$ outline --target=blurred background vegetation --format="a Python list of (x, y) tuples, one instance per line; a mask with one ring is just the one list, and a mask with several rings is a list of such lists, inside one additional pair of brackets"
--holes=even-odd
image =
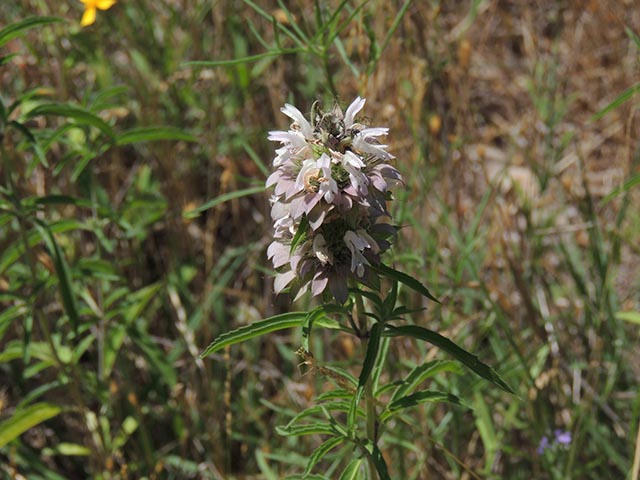
[[(396, 193), (395, 220), (404, 227), (389, 262), (422, 280), (441, 301), (411, 319), (446, 335), (497, 368), (519, 397), (508, 396), (469, 374), (441, 376), (437, 387), (461, 396), (472, 410), (445, 404), (426, 405), (399, 420), (381, 443), (393, 479), (631, 479), (639, 420), (640, 224), (638, 81), (640, 69), (640, 11), (634, 1), (563, 0), (351, 1), (120, 0), (86, 29), (78, 25), (84, 6), (75, 0), (20, 0), (0, 3), (0, 141), (0, 476), (19, 479), (250, 478), (278, 479), (301, 472), (319, 438), (285, 439), (274, 432), (323, 391), (332, 379), (298, 369), (299, 332), (272, 335), (200, 361), (199, 353), (221, 332), (291, 308), (288, 297), (275, 298), (265, 250), (271, 234), (267, 194), (262, 191), (275, 147), (266, 140), (267, 131), (289, 125), (278, 109), (288, 101), (307, 113), (315, 99), (347, 105), (357, 94), (366, 97), (371, 124), (391, 127), (389, 140), (408, 187)], [(359, 350), (351, 338), (327, 335), (317, 339), (313, 352), (321, 364), (357, 365)], [(408, 340), (391, 344), (389, 379), (442, 353)], [(319, 469), (330, 479), (348, 459), (329, 455)], [(553, 444), (555, 429), (572, 433), (569, 445)], [(404, 303), (418, 308), (424, 301), (405, 290)], [(544, 436), (552, 440), (549, 448), (538, 450)]]

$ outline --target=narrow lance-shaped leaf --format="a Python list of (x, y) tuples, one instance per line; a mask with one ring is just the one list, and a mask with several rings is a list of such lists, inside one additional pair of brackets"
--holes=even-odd
[(49, 250), (52, 255), (53, 259), (63, 305), (65, 312), (69, 318), (73, 327), (76, 332), (79, 324), (79, 319), (76, 299), (72, 287), (71, 276), (65, 259), (51, 231), (48, 226), (38, 221), (35, 226), (41, 233), (42, 237), (45, 241)]
[(358, 458), (360, 459), (355, 459), (350, 462), (340, 476), (339, 480), (356, 480), (360, 478), (360, 468), (363, 462), (363, 458)]
[(355, 423), (358, 405), (361, 400), (364, 393), (366, 384), (369, 379), (377, 359), (380, 346), (381, 335), (383, 327), (383, 323), (375, 323), (372, 327), (368, 341), (367, 350), (358, 382), (356, 393), (353, 397), (350, 410), (347, 417), (347, 424), (350, 430), (355, 429)]
[(31, 428), (59, 414), (62, 410), (59, 406), (46, 403), (38, 403), (15, 412), (10, 418), (0, 423), (0, 448), (1, 448)]
[(461, 373), (461, 368), (457, 362), (446, 360), (437, 360), (419, 365), (412, 369), (410, 373), (405, 378), (393, 394), (390, 401), (393, 402), (409, 394), (425, 380), (441, 372), (448, 371), (452, 371), (457, 373)]
[(14, 38), (19, 36), (28, 29), (43, 25), (62, 21), (61, 18), (46, 16), (41, 17), (30, 17), (18, 22), (12, 23), (8, 25), (0, 30), (0, 48)]
[(433, 296), (423, 284), (416, 279), (409, 275), (394, 269), (381, 263), (377, 265), (370, 265), (373, 269), (382, 275), (401, 283), (431, 300), (440, 303), (438, 299)]
[(111, 139), (116, 138), (113, 129), (106, 122), (96, 115), (85, 109), (75, 105), (61, 103), (42, 104), (27, 113), (27, 117), (31, 118), (42, 115), (50, 115), (73, 119), (77, 121), (79, 125), (87, 125), (95, 127)]
[(223, 334), (216, 338), (205, 350), (199, 357), (203, 358), (227, 346), (239, 343), (274, 331), (301, 326), (302, 326), (308, 314), (307, 312), (290, 312), (271, 317)]
[(302, 425), (295, 425), (287, 427), (276, 427), (276, 431), (279, 435), (288, 436), (294, 436), (315, 435), (319, 434), (330, 435), (334, 435), (337, 433), (334, 427), (328, 423), (317, 422), (312, 424)]
[(131, 129), (119, 134), (116, 141), (117, 145), (121, 146), (139, 142), (152, 141), (180, 141), (197, 142), (197, 138), (181, 130), (171, 127), (143, 127)]
[(465, 406), (458, 397), (450, 393), (427, 390), (423, 390), (401, 398), (390, 403), (385, 410), (380, 416), (380, 421), (384, 422), (392, 416), (401, 410), (419, 405), (424, 403), (433, 402), (447, 402), (463, 406)]
[(370, 375), (375, 365), (380, 347), (381, 335), (384, 324), (376, 323), (372, 326), (371, 330), (364, 362), (359, 378), (356, 399), (357, 397), (356, 403), (361, 399), (364, 392), (367, 381), (369, 381)]
[(321, 459), (329, 453), (332, 449), (341, 444), (344, 440), (344, 438), (339, 436), (331, 438), (323, 443), (318, 447), (314, 451), (309, 458), (307, 466), (303, 474), (303, 477), (307, 477), (311, 472), (311, 471)]
[(378, 473), (380, 480), (391, 480), (388, 471), (387, 465), (382, 453), (379, 449), (377, 445), (370, 443), (367, 446), (367, 452), (371, 457)]
[(386, 325), (387, 329), (384, 333), (385, 336), (409, 336), (432, 344), (440, 348), (451, 355), (481, 377), (489, 381), (509, 393), (515, 394), (515, 392), (510, 388), (493, 368), (480, 361), (478, 357), (466, 351), (447, 338), (437, 333), (419, 326), (413, 325), (396, 326)]

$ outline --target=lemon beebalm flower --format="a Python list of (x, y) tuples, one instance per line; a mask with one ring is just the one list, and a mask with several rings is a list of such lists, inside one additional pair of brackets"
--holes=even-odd
[(85, 5), (85, 10), (81, 20), (80, 25), (83, 27), (93, 24), (95, 22), (96, 14), (97, 9), (102, 10), (106, 10), (112, 7), (116, 2), (116, 0), (79, 0)]

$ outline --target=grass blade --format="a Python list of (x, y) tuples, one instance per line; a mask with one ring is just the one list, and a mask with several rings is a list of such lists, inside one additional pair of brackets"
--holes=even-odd
[(252, 187), (240, 190), (237, 190), (217, 197), (195, 209), (183, 212), (183, 216), (186, 218), (195, 218), (202, 212), (230, 200), (264, 192), (266, 187), (260, 186), (258, 187)]
[(144, 127), (131, 129), (126, 131), (119, 135), (116, 141), (117, 146), (121, 146), (140, 142), (153, 141), (161, 141), (165, 140), (174, 141), (179, 141), (198, 142), (197, 138), (176, 128), (167, 127), (163, 127)]

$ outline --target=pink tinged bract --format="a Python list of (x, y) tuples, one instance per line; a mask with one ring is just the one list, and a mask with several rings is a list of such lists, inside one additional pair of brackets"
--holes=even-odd
[(286, 272), (277, 274), (274, 283), (274, 290), (276, 294), (279, 294), (283, 289), (287, 287), (296, 276), (295, 272), (291, 271)]
[(290, 257), (289, 252), (290, 248), (287, 246), (278, 242), (272, 242), (268, 248), (267, 253), (268, 258), (271, 259), (274, 268), (278, 268), (284, 265), (290, 261)]
[(329, 288), (332, 294), (337, 301), (342, 305), (347, 300), (348, 296), (348, 284), (347, 286), (348, 271), (345, 266), (341, 266), (330, 270), (328, 275), (329, 277)]
[(314, 276), (311, 282), (311, 291), (313, 296), (317, 296), (323, 292), (328, 284), (329, 278), (326, 272), (320, 269)]

